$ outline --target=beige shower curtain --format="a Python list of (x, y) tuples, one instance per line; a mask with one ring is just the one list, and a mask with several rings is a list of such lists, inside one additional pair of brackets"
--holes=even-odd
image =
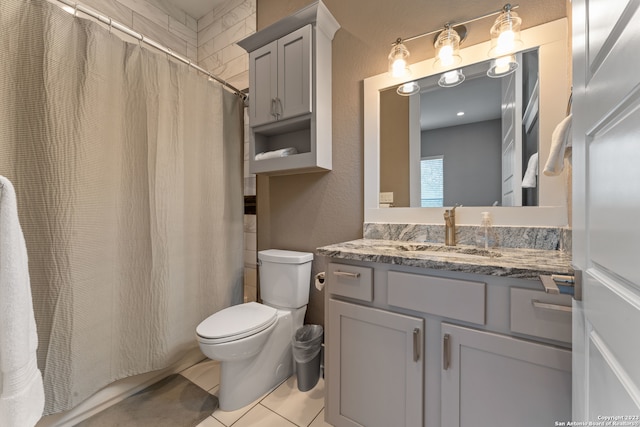
[(197, 346), (194, 330), (200, 321), (214, 312), (239, 301), (242, 293), (242, 132), (240, 99), (185, 66), (135, 44), (126, 43), (97, 24), (73, 16), (42, 0), (1, 0), (0, 5), (0, 174), (9, 178), (16, 188), (20, 218), (27, 243), (34, 308), (39, 338), (38, 361), (44, 377), (47, 414), (69, 409), (114, 380), (166, 367)]

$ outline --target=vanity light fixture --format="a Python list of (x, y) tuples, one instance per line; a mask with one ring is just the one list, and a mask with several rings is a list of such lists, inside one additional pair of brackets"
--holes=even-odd
[[(503, 56), (512, 51), (521, 45), (520, 34), (521, 19), (513, 10), (519, 6), (507, 4), (501, 9), (460, 23), (448, 23), (442, 28), (406, 38), (399, 38), (392, 44), (392, 48), (388, 56), (389, 74), (395, 78), (407, 78), (410, 74), (407, 60), (410, 54), (404, 43), (426, 36), (437, 34), (434, 44), (436, 51), (435, 66), (447, 69), (459, 64), (462, 60), (459, 51), (459, 45), (465, 40), (467, 32), (466, 24), (492, 16), (499, 15), (491, 30), (492, 39), (491, 44), (492, 48), (491, 53), (495, 52), (495, 56)], [(420, 90), (416, 82), (410, 82), (399, 87), (397, 91), (402, 95), (409, 95)], [(496, 49), (493, 49), (494, 43), (494, 32), (496, 33), (495, 40)], [(463, 74), (458, 84), (464, 80)], [(496, 73), (496, 76), (505, 74)]]
[(405, 46), (402, 39), (398, 38), (394, 44), (390, 52), (388, 57), (389, 67), (389, 73), (392, 77), (397, 78), (401, 78), (406, 77), (410, 75), (410, 71), (407, 65), (407, 59), (410, 55), (409, 51)]
[[(436, 56), (434, 66), (442, 68), (449, 68), (459, 64), (462, 60), (459, 50), (459, 46), (461, 41), (461, 35), (450, 24), (446, 24), (444, 30), (440, 32), (435, 41), (434, 46), (436, 50)], [(458, 29), (464, 32), (463, 34), (466, 35), (466, 27), (460, 25)]]
[(491, 37), (489, 56), (494, 58), (504, 56), (512, 53), (522, 46), (523, 43), (520, 37), (520, 29), (522, 20), (517, 13), (513, 12), (511, 4), (506, 4), (503, 8), (501, 13), (496, 19), (490, 31)]
[(465, 77), (461, 69), (457, 69), (443, 73), (438, 81), (438, 85), (442, 87), (453, 87), (458, 85), (462, 83), (465, 79)]

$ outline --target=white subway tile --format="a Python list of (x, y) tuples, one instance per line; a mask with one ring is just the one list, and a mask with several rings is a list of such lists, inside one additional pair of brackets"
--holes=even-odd
[(208, 26), (198, 30), (198, 45), (202, 45), (212, 39), (218, 35), (222, 32), (222, 23), (220, 19), (216, 19)]
[(199, 32), (204, 29), (212, 23), (213, 23), (214, 19), (214, 15), (213, 10), (208, 13), (199, 19), (198, 18), (197, 24), (197, 28), (198, 32)]
[(186, 26), (197, 34), (198, 30), (198, 22), (196, 19), (189, 15), (185, 14), (186, 18)]
[(177, 36), (170, 33), (164, 28), (161, 27), (154, 22), (135, 12), (134, 11), (133, 29), (169, 48), (173, 51), (181, 55), (186, 56), (187, 52), (186, 42)]
[(202, 44), (198, 45), (198, 55), (199, 61), (201, 61), (208, 57), (212, 55), (217, 52), (214, 49), (214, 40), (213, 38), (208, 41)]
[(257, 30), (257, 17), (256, 13), (254, 13), (251, 15), (245, 20), (247, 32), (247, 35), (254, 34)]
[(83, 0), (81, 3), (98, 12), (101, 14), (111, 18), (129, 27), (132, 27), (133, 13), (132, 9), (127, 7), (120, 2), (113, 0)]
[(253, 286), (253, 287), (257, 286), (257, 269), (255, 268), (245, 268), (244, 271), (244, 282), (245, 286)]
[(257, 219), (256, 215), (244, 215), (244, 232), (247, 232), (256, 233), (257, 229)]
[(246, 33), (245, 28), (245, 23), (246, 22), (242, 21), (223, 31), (218, 35), (214, 39), (214, 51), (218, 51), (244, 38)]
[(199, 60), (198, 62), (199, 66), (212, 73), (218, 75), (213, 71), (218, 68), (223, 64), (217, 54), (213, 54), (215, 55), (211, 55), (203, 60)]
[(249, 84), (249, 74), (248, 70), (234, 76), (232, 76), (225, 80), (232, 85), (237, 88), (241, 90), (248, 88)]
[(184, 24), (176, 20), (172, 17), (169, 17), (169, 32), (179, 37), (189, 43), (193, 45), (197, 46), (197, 32), (191, 29)]
[(239, 57), (244, 56), (248, 57), (248, 53), (238, 45), (234, 43), (222, 49), (222, 62), (226, 63)]
[[(155, 23), (165, 30), (168, 30), (168, 14), (145, 0), (120, 0), (120, 2), (124, 4), (138, 14), (147, 20)], [(136, 20), (134, 14), (134, 25)]]

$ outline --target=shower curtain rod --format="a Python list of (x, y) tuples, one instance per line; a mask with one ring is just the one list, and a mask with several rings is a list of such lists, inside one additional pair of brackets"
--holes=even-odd
[(243, 92), (224, 80), (216, 76), (194, 63), (189, 59), (182, 56), (174, 52), (169, 48), (137, 32), (125, 25), (84, 6), (69, 0), (56, 0), (66, 5), (74, 10), (74, 14), (80, 11), (105, 24), (109, 25), (109, 28), (113, 28), (118, 30), (167, 54), (185, 64), (192, 67), (231, 90), (245, 102), (248, 98), (247, 94)]

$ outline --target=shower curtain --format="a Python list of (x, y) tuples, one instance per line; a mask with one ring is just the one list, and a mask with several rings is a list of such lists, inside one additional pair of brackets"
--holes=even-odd
[(44, 0), (1, 0), (0, 11), (0, 174), (10, 178), (16, 189), (20, 219), (27, 244), (34, 308), (39, 337), (38, 362), (44, 378), (47, 414), (72, 408), (97, 390), (118, 379), (167, 367), (196, 346), (195, 328), (200, 321), (216, 311), (240, 301), (243, 281), (242, 144), (242, 104), (239, 98), (199, 75), (194, 69), (133, 43), (126, 43), (99, 24), (75, 17)]

